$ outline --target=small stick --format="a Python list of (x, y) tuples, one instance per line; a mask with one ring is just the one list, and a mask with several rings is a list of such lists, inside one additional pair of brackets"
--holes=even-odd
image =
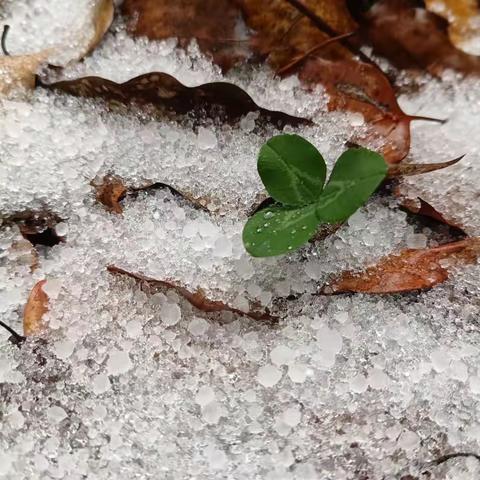
[(0, 319), (0, 325), (8, 331), (14, 339), (12, 342), (13, 343), (17, 345), (25, 341), (26, 337), (23, 336), (19, 334), (9, 326), (2, 321)]
[(293, 61), (277, 70), (276, 75), (284, 75), (288, 73), (296, 67), (302, 63), (311, 55), (317, 52), (331, 44), (344, 39), (353, 36), (358, 32), (350, 32), (345, 34), (344, 34), (333, 37), (320, 44), (313, 47), (300, 56), (296, 57)]
[(6, 41), (7, 35), (10, 29), (10, 26), (8, 25), (4, 25), (4, 26), (1, 38), (1, 49), (4, 55), (6, 56), (10, 56), (10, 54), (7, 49), (6, 46)]

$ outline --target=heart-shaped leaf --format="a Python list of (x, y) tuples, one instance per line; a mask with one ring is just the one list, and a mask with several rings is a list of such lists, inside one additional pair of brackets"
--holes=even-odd
[(272, 138), (261, 148), (258, 160), (258, 172), (270, 196), (282, 204), (292, 206), (303, 206), (313, 203), (319, 198), (324, 185), (326, 174), (326, 166), (323, 157), (313, 145), (298, 135), (284, 134)]
[(310, 239), (316, 231), (319, 221), (316, 212), (316, 205), (312, 204), (305, 207), (296, 208), (292, 208), (277, 206), (269, 207), (258, 212), (248, 220), (243, 231), (243, 242), (247, 251), (254, 257), (265, 257), (278, 255), (290, 252), (298, 248)]
[(331, 223), (344, 221), (366, 202), (375, 190), (385, 178), (388, 168), (382, 156), (375, 152), (362, 148), (349, 149), (341, 155), (336, 163), (326, 186), (317, 202), (317, 214), (322, 222)]

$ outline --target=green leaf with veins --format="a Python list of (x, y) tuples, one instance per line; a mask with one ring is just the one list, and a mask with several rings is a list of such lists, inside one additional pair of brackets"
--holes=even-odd
[(344, 221), (366, 202), (385, 178), (388, 168), (382, 156), (365, 148), (348, 149), (340, 156), (335, 165), (326, 186), (317, 202), (317, 214), (323, 223), (334, 223)]
[(326, 174), (326, 165), (322, 156), (312, 144), (298, 135), (285, 134), (274, 137), (262, 146), (259, 154), (257, 167), (260, 176), (270, 196), (276, 201), (289, 206), (302, 206), (310, 204), (319, 198), (324, 185)]
[(325, 162), (319, 152), (307, 141), (296, 135), (281, 135), (271, 139), (262, 147), (258, 160), (258, 171), (267, 190), (274, 200), (284, 205), (277, 204), (259, 211), (248, 220), (243, 231), (243, 242), (246, 249), (253, 257), (267, 257), (287, 253), (300, 247), (312, 237), (321, 223), (337, 223), (345, 220), (364, 204), (387, 175), (387, 166), (382, 156), (365, 148), (351, 149), (343, 153), (336, 162), (327, 185), (323, 188), (326, 172)]
[(312, 204), (304, 207), (289, 207), (275, 206), (264, 209), (258, 212), (249, 219), (246, 224), (243, 231), (243, 242), (247, 251), (254, 257), (265, 257), (278, 255), (292, 251), (298, 248), (310, 239), (316, 231), (319, 221), (316, 212), (316, 205)]

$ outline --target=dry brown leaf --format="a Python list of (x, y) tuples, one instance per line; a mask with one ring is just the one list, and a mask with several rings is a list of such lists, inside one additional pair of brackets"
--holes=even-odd
[(123, 212), (123, 208), (119, 202), (123, 199), (127, 191), (127, 189), (122, 179), (113, 175), (107, 175), (99, 182), (92, 181), (91, 184), (95, 188), (97, 201), (101, 203), (110, 211), (114, 213), (120, 214)]
[(430, 204), (421, 198), (419, 196), (417, 200), (411, 199), (406, 198), (402, 200), (401, 206), (407, 210), (415, 214), (430, 218), (440, 223), (448, 226), (452, 228), (458, 234), (463, 236), (467, 236), (466, 232), (463, 230), (462, 226), (452, 220), (447, 218)]
[(48, 310), (48, 303), (49, 299), (43, 288), (47, 280), (41, 280), (33, 287), (24, 310), (23, 323), (23, 327), (24, 335), (28, 337), (39, 334), (45, 329), (45, 323), (43, 317)]
[(125, 0), (122, 5), (122, 11), (129, 19), (128, 28), (131, 33), (137, 36), (146, 36), (150, 39), (157, 40), (173, 37), (177, 37), (181, 45), (186, 46), (192, 39), (196, 39), (201, 50), (212, 56), (213, 60), (225, 70), (229, 68), (240, 59), (247, 55), (248, 42), (244, 42), (238, 37), (236, 28), (240, 15), (239, 11), (232, 0), (178, 0), (174, 2), (167, 0)]
[(196, 308), (202, 311), (211, 313), (218, 312), (231, 312), (242, 316), (246, 316), (255, 320), (259, 320), (272, 322), (276, 322), (278, 319), (270, 314), (268, 310), (261, 312), (252, 310), (247, 312), (244, 312), (228, 305), (223, 302), (211, 300), (207, 298), (204, 292), (199, 289), (195, 292), (190, 291), (184, 287), (170, 280), (159, 280), (148, 277), (138, 273), (133, 273), (112, 265), (106, 267), (110, 273), (124, 275), (133, 278), (142, 285), (155, 289), (160, 289), (173, 290), (185, 299)]
[(431, 288), (440, 283), (444, 282), (449, 276), (448, 267), (456, 265), (475, 263), (480, 252), (480, 238), (476, 237), (425, 249), (407, 249), (384, 258), (380, 262), (360, 273), (347, 271), (324, 286), (321, 293), (326, 294), (334, 294), (350, 292), (375, 294), (398, 293)]
[[(426, 70), (435, 75), (439, 74), (445, 69), (453, 69), (466, 73), (480, 73), (480, 57), (470, 55), (456, 48), (451, 44), (448, 34), (445, 20), (432, 13), (417, 6), (417, 2), (410, 0), (380, 0), (365, 14), (363, 26), (366, 39), (372, 44), (376, 53), (387, 58), (398, 67), (402, 69), (420, 69), (422, 72)], [(456, 3), (463, 0), (451, 0)]]
[(413, 176), (417, 175), (431, 172), (443, 169), (456, 164), (464, 157), (464, 155), (450, 161), (432, 164), (415, 164), (403, 163), (389, 166), (387, 174), (387, 178), (394, 178), (406, 176)]
[[(285, 0), (271, 0), (260, 2), (256, 0), (236, 0), (242, 9), (246, 23), (255, 31), (252, 41), (252, 47), (257, 53), (267, 57), (270, 64), (275, 70), (282, 70), (295, 59), (302, 58), (305, 54), (318, 46), (324, 45), (332, 36), (349, 33), (356, 30), (357, 26), (343, 0), (306, 0), (302, 2), (303, 6), (315, 15), (322, 28), (315, 24), (296, 7)], [(322, 57), (330, 59), (342, 59), (351, 58), (351, 52), (339, 43), (327, 45), (321, 51)]]
[(388, 163), (398, 163), (407, 155), (410, 147), (410, 124), (413, 118), (405, 114), (399, 106), (393, 89), (388, 79), (376, 66), (354, 60), (346, 60), (332, 61), (321, 58), (315, 58), (306, 61), (299, 73), (299, 78), (307, 84), (314, 85), (319, 83), (323, 85), (330, 96), (329, 103), (329, 109), (333, 111), (347, 111), (361, 113), (368, 128), (368, 132), (360, 137), (355, 137), (351, 140), (361, 145), (369, 146), (373, 138), (383, 144), (381, 152)]
[(124, 83), (120, 84), (98, 77), (88, 77), (72, 80), (68, 80), (47, 84), (38, 79), (38, 84), (46, 88), (62, 91), (76, 96), (97, 97), (118, 102), (130, 106), (134, 103), (141, 105), (150, 105), (157, 108), (157, 113), (161, 115), (184, 114), (195, 112), (200, 118), (206, 115), (228, 121), (234, 122), (250, 112), (258, 112), (261, 120), (273, 122), (280, 127), (288, 124), (292, 125), (309, 124), (309, 120), (293, 116), (277, 111), (272, 111), (259, 107), (245, 91), (236, 85), (225, 82), (214, 82), (192, 87), (187, 87), (170, 75), (158, 72), (154, 72), (139, 76)]
[(449, 22), (448, 33), (450, 39), (453, 45), (466, 53), (476, 55), (480, 53), (479, 47), (472, 46), (480, 40), (480, 5), (477, 0), (425, 0), (426, 9), (444, 18)]
[(323, 84), (329, 95), (329, 109), (336, 111), (349, 111), (362, 114), (369, 130), (366, 134), (351, 140), (361, 145), (370, 146), (373, 141), (382, 145), (381, 152), (389, 163), (399, 163), (407, 154), (410, 147), (410, 122), (414, 119), (402, 111), (397, 102), (395, 93), (389, 80), (384, 73), (358, 50), (350, 39), (340, 37), (338, 42), (332, 43), (332, 36), (352, 32), (357, 26), (343, 0), (309, 0), (300, 2), (296, 0), (271, 0), (267, 2), (259, 2), (255, 0), (240, 0), (248, 25), (256, 31), (256, 45), (260, 53), (268, 56), (269, 63), (281, 74), (298, 73), (301, 80), (309, 85)]
[(152, 191), (160, 189), (168, 189), (170, 192), (188, 202), (193, 207), (208, 212), (212, 211), (206, 206), (211, 203), (209, 198), (197, 198), (186, 192), (182, 192), (165, 183), (159, 182), (151, 182), (139, 187), (128, 187), (121, 178), (114, 175), (107, 175), (100, 180), (94, 179), (90, 184), (95, 188), (97, 201), (103, 204), (111, 212), (119, 214), (123, 213), (123, 208), (120, 202), (127, 196), (135, 196), (142, 192)]

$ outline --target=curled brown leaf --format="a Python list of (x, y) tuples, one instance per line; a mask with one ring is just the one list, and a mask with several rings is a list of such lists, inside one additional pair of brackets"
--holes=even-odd
[(95, 179), (90, 183), (95, 189), (97, 201), (105, 206), (109, 211), (119, 214), (123, 213), (123, 208), (120, 202), (127, 196), (133, 197), (142, 192), (154, 191), (160, 189), (167, 189), (174, 195), (179, 197), (187, 202), (194, 208), (202, 210), (207, 212), (211, 212), (207, 205), (211, 202), (206, 198), (198, 198), (187, 192), (183, 192), (176, 189), (170, 185), (160, 182), (151, 182), (138, 187), (127, 186), (120, 177), (113, 175), (106, 175), (100, 180)]
[(198, 289), (197, 291), (193, 292), (175, 282), (168, 280), (160, 280), (151, 278), (139, 273), (133, 273), (110, 264), (107, 269), (110, 273), (124, 275), (134, 279), (142, 285), (155, 289), (160, 289), (173, 290), (188, 301), (192, 305), (199, 310), (210, 313), (221, 312), (231, 312), (238, 315), (250, 317), (255, 320), (259, 320), (271, 322), (276, 322), (278, 319), (270, 314), (268, 310), (264, 311), (257, 311), (253, 310), (246, 312), (230, 306), (223, 302), (209, 299), (202, 290)]
[(124, 197), (127, 191), (127, 189), (122, 179), (113, 175), (107, 175), (99, 182), (92, 181), (91, 184), (95, 189), (96, 197), (97, 201), (104, 205), (111, 212), (119, 214), (123, 212), (123, 209), (120, 202)]
[(451, 227), (453, 231), (462, 236), (467, 236), (461, 225), (450, 219), (440, 212), (429, 203), (422, 199), (419, 196), (417, 200), (411, 199), (406, 198), (401, 201), (401, 206), (410, 212), (414, 213), (414, 214), (430, 218), (444, 225)]
[(434, 248), (416, 249), (406, 249), (396, 254), (389, 255), (381, 260), (375, 265), (360, 273), (348, 271), (324, 285), (321, 290), (321, 294), (334, 294), (350, 292), (376, 294), (399, 293), (432, 288), (448, 279), (449, 274), (448, 268), (455, 265), (462, 265), (475, 263), (480, 253), (480, 237), (474, 237), (455, 242), (444, 244)]

